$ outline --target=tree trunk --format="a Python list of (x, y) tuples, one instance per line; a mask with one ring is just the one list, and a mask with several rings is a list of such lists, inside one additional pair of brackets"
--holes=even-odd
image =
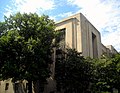
[(32, 81), (30, 80), (28, 80), (28, 93), (32, 93)]

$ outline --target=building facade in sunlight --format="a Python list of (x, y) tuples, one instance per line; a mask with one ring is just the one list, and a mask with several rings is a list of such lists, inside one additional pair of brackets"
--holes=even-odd
[[(56, 31), (61, 31), (62, 33), (62, 34), (59, 39), (60, 39), (60, 48), (71, 48), (75, 49), (79, 52), (81, 52), (84, 57), (99, 58), (102, 56), (100, 55), (107, 54), (109, 57), (112, 54), (118, 53), (112, 45), (106, 46), (104, 46), (101, 42), (101, 36), (99, 31), (85, 18), (83, 14), (79, 13), (77, 14), (76, 14), (60, 21), (58, 22), (56, 22)], [(11, 83), (11, 80), (6, 80), (4, 81), (0, 81), (0, 93), (26, 93), (21, 90), (21, 89), (23, 86), (23, 85), (16, 83), (16, 84)], [(55, 89), (55, 83), (53, 79), (54, 77), (54, 75), (47, 79), (49, 80), (48, 85), (45, 86), (45, 92), (43, 93), (54, 93)], [(55, 62), (53, 64), (53, 69), (52, 67), (53, 74), (54, 74)], [(19, 86), (19, 89), (18, 87)], [(15, 92), (16, 91), (18, 92)], [(21, 87), (20, 86), (21, 85)]]
[(113, 53), (117, 53), (117, 52), (112, 45), (106, 46), (104, 46), (101, 42), (101, 36), (99, 31), (87, 20), (83, 14), (79, 13), (77, 14), (76, 14), (60, 21), (56, 23), (56, 30), (61, 31), (59, 30), (63, 31), (64, 29), (65, 38), (64, 36), (65, 43), (65, 47), (68, 47), (76, 49), (77, 51), (82, 53), (83, 56), (87, 57), (96, 58), (100, 58), (103, 53), (105, 53), (109, 55)]

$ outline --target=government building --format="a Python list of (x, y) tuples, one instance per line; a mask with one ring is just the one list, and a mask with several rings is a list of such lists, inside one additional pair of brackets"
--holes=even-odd
[[(79, 13), (64, 19), (58, 22), (56, 22), (56, 31), (61, 31), (62, 35), (60, 37), (60, 46), (61, 48), (65, 48), (69, 47), (70, 48), (75, 49), (79, 52), (81, 52), (84, 57), (99, 58), (104, 54), (108, 55), (109, 57), (112, 54), (116, 54), (117, 52), (113, 46), (112, 45), (104, 46), (101, 41), (101, 37), (100, 33), (86, 18), (83, 14)], [(20, 88), (16, 90), (18, 92), (14, 92), (14, 84), (11, 83), (11, 79), (3, 81), (0, 81), (0, 93), (25, 93), (21, 91)], [(44, 93), (53, 93), (50, 91), (54, 91), (55, 87), (55, 86), (52, 82), (52, 78), (50, 78), (49, 81), (48, 86), (46, 86), (46, 89)], [(54, 65), (53, 68), (55, 65), (55, 63), (52, 64)], [(53, 69), (54, 71), (54, 68)]]
[(83, 14), (79, 13), (77, 14), (76, 14), (60, 21), (56, 23), (56, 30), (64, 32), (65, 47), (67, 47), (67, 46), (71, 48), (76, 49), (77, 51), (82, 53), (84, 57), (99, 58), (100, 58), (102, 54), (106, 53), (108, 55), (112, 54), (117, 53), (117, 52), (113, 46), (112, 45), (104, 46), (101, 42), (101, 37), (100, 33), (86, 18)]

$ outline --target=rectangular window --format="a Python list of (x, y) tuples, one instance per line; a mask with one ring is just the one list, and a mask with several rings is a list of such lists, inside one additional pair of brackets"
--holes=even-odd
[(5, 90), (8, 90), (9, 86), (9, 83), (6, 83), (5, 88)]
[(58, 47), (60, 47), (58, 48), (64, 50), (65, 48), (65, 30), (67, 29), (63, 28), (65, 29), (61, 29), (59, 30), (60, 32), (59, 36), (56, 38), (56, 43), (60, 44), (59, 45)]
[(92, 34), (92, 42), (93, 54), (93, 58), (98, 58), (98, 54), (97, 45), (97, 39), (95, 34), (93, 32)]

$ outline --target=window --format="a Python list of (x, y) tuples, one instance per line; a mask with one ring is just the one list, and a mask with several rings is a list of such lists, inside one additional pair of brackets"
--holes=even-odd
[(9, 86), (9, 83), (6, 83), (5, 88), (5, 90), (8, 90)]
[(98, 56), (97, 43), (97, 39), (95, 34), (93, 32), (92, 34), (92, 41), (93, 53), (93, 58), (97, 58)]
[(57, 37), (56, 42), (57, 43), (59, 43), (59, 49), (60, 49), (64, 50), (65, 48), (65, 31), (66, 29), (65, 28), (63, 29), (58, 30), (60, 31), (60, 35)]

